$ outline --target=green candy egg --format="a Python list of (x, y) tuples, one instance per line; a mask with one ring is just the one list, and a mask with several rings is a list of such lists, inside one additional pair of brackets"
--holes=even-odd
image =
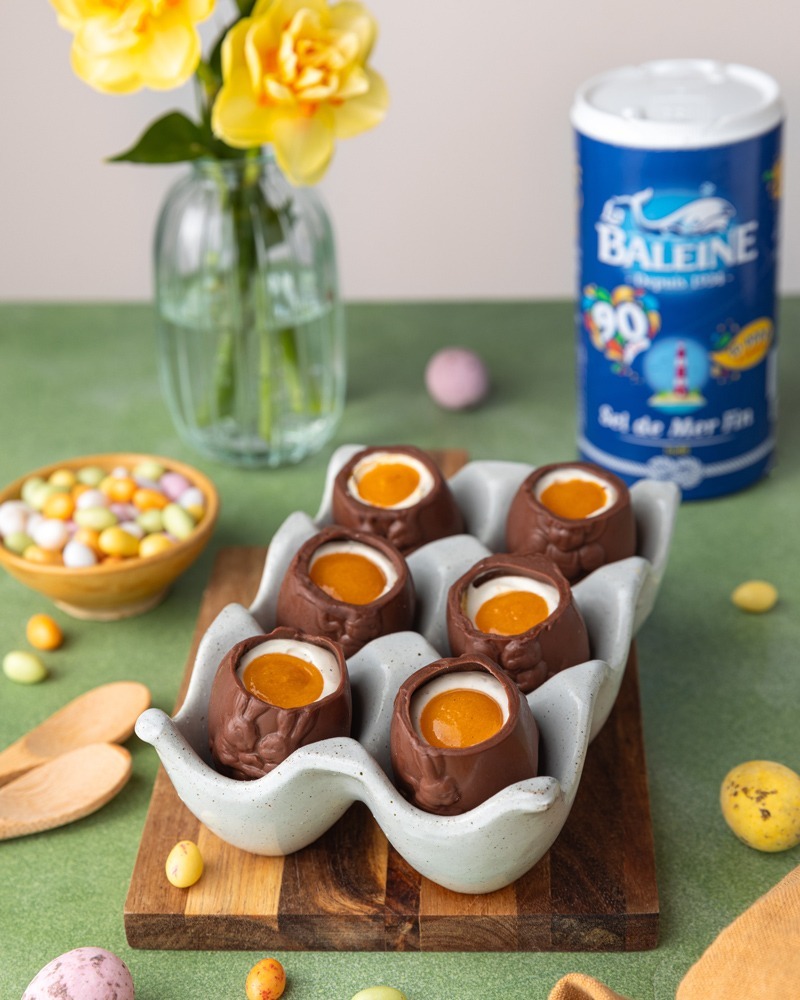
[(97, 466), (86, 466), (78, 470), (76, 474), (78, 482), (93, 488), (98, 486), (102, 480), (106, 477), (107, 473), (105, 470)]
[(185, 540), (191, 535), (195, 527), (195, 522), (190, 513), (176, 503), (170, 503), (164, 507), (162, 513), (164, 530), (174, 537), (180, 540)]
[(40, 682), (47, 677), (47, 669), (39, 657), (30, 652), (14, 650), (6, 654), (2, 662), (3, 673), (11, 680), (23, 684), (32, 684)]
[(10, 533), (4, 537), (4, 544), (7, 549), (18, 555), (22, 555), (27, 547), (33, 544), (33, 540), (30, 535), (23, 531), (10, 532)]

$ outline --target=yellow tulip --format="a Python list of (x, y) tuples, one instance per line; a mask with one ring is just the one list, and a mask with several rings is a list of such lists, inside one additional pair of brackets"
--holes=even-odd
[(382, 78), (366, 65), (375, 39), (376, 25), (368, 11), (359, 3), (347, 0), (330, 7), (326, 0), (259, 0), (250, 17), (241, 19), (227, 34), (222, 49), (223, 84), (213, 106), (212, 127), (216, 135), (232, 147), (243, 149), (270, 143), (283, 172), (295, 183), (312, 184), (319, 180), (329, 165), (337, 138), (347, 138), (373, 127), (384, 118), (388, 105), (388, 93)]
[(129, 93), (145, 87), (157, 90), (172, 89), (185, 83), (193, 74), (201, 57), (201, 44), (196, 25), (211, 14), (215, 0), (51, 0), (61, 25), (74, 35), (71, 56), (73, 69), (78, 77), (99, 91), (110, 93)]

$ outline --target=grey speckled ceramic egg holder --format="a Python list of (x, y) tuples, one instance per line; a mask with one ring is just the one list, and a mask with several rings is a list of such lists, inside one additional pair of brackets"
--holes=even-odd
[(140, 738), (154, 746), (181, 800), (212, 832), (235, 847), (258, 854), (285, 856), (313, 842), (332, 826), (356, 800), (364, 802), (395, 849), (420, 873), (454, 892), (485, 893), (506, 886), (525, 873), (547, 852), (565, 823), (578, 787), (589, 742), (603, 726), (617, 696), (633, 637), (651, 611), (663, 576), (680, 495), (674, 484), (642, 480), (630, 489), (639, 535), (638, 555), (597, 569), (572, 589), (585, 619), (595, 659), (560, 672), (527, 697), (542, 734), (542, 776), (511, 785), (467, 813), (447, 818), (429, 814), (407, 803), (391, 783), (389, 732), (394, 697), (403, 679), (420, 667), (449, 653), (444, 614), (448, 588), (467, 568), (491, 552), (502, 550), (506, 512), (515, 491), (534, 467), (520, 463), (480, 460), (468, 464), (449, 480), (464, 515), (469, 533), (431, 542), (407, 558), (418, 596), (417, 631), (391, 634), (374, 640), (348, 660), (354, 703), (353, 738), (329, 739), (298, 750), (264, 778), (242, 782), (222, 776), (211, 766), (208, 748), (207, 709), (212, 682), (222, 656), (235, 642), (274, 628), (277, 594), (286, 569), (299, 546), (331, 520), (332, 483), (337, 472), (361, 445), (338, 448), (329, 464), (321, 505), (314, 520), (302, 512), (291, 513), (271, 541), (256, 599), (249, 608), (233, 603), (224, 608), (201, 639), (185, 701), (173, 719), (156, 708), (141, 714), (135, 729)]

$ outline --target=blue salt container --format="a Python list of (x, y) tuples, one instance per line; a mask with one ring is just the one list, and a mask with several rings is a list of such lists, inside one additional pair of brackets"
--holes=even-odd
[(590, 80), (579, 89), (572, 110), (579, 168), (577, 337), (578, 447), (582, 458), (610, 469), (630, 484), (643, 477), (677, 482), (688, 500), (725, 495), (755, 482), (770, 469), (774, 456), (777, 407), (776, 374), (777, 355), (776, 292), (783, 108), (778, 84), (756, 69), (704, 60), (664, 60), (611, 71)]

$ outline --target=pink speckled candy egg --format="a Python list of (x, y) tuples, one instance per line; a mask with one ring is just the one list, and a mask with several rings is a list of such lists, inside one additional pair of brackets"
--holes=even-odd
[(52, 1000), (56, 998), (79, 998), (83, 1000), (134, 1000), (134, 985), (129, 969), (123, 961), (111, 952), (97, 947), (80, 947), (56, 957), (40, 970), (25, 990), (22, 1000)]
[(489, 376), (484, 362), (476, 353), (468, 349), (459, 347), (448, 347), (439, 351), (430, 358), (425, 371), (425, 381), (427, 389), (432, 399), (443, 408), (455, 410), (465, 409), (476, 405), (484, 399), (489, 389)]

